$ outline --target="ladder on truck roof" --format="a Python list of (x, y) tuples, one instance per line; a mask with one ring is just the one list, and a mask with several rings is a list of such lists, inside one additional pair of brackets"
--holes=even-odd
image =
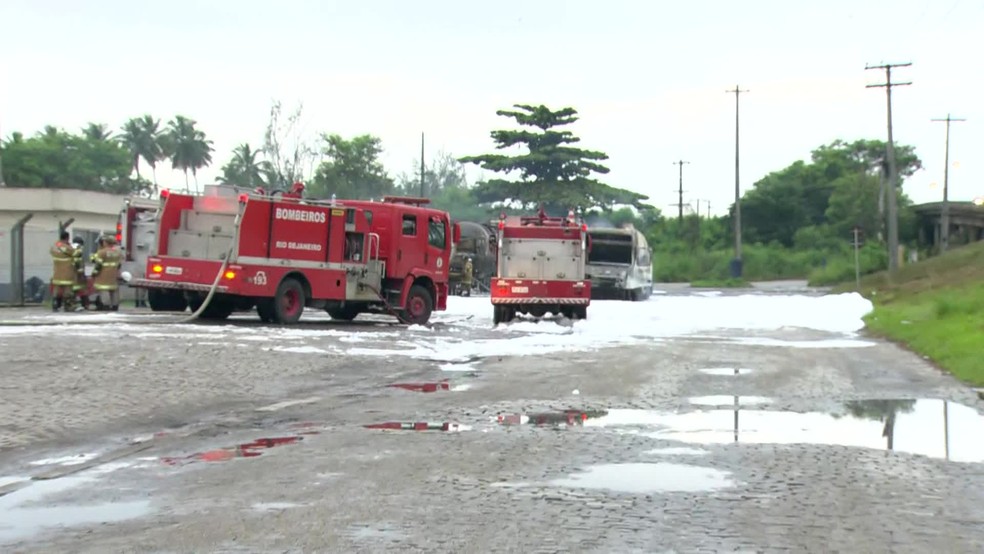
[(396, 196), (388, 195), (383, 197), (383, 203), (395, 203), (419, 206), (431, 203), (431, 199), (424, 197)]

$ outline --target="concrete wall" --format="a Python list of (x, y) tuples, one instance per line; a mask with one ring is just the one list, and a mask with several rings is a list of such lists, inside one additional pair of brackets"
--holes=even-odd
[(118, 216), (124, 205), (124, 196), (96, 192), (65, 189), (40, 189), (0, 188), (0, 302), (10, 300), (11, 266), (11, 229), (15, 222), (28, 213), (33, 213), (33, 218), (25, 225), (24, 240), (25, 283), (34, 276), (40, 279), (47, 285), (53, 268), (48, 250), (58, 236), (59, 223), (74, 218), (68, 229), (73, 236), (80, 235), (86, 240), (86, 256), (95, 250), (95, 239), (102, 233), (115, 233)]

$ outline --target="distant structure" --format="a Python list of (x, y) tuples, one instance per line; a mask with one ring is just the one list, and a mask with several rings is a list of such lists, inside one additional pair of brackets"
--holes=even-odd
[[(978, 241), (984, 240), (984, 205), (969, 201), (960, 202), (948, 201), (949, 234), (949, 246), (958, 246)], [(935, 253), (940, 252), (943, 242), (943, 202), (933, 202), (913, 206), (918, 222), (918, 241), (921, 246), (928, 247)]]

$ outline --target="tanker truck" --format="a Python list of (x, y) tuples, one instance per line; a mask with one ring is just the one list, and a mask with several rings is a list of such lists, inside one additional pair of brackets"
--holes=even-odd
[(587, 229), (591, 247), (587, 256), (586, 277), (592, 282), (591, 291), (592, 299), (613, 299), (639, 301), (648, 299), (652, 293), (652, 252), (643, 233), (634, 228), (630, 222), (619, 228), (597, 227)]

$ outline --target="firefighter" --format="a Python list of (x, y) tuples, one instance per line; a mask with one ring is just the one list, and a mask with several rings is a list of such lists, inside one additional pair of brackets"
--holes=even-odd
[(87, 279), (85, 273), (84, 250), (84, 240), (80, 237), (75, 237), (72, 242), (75, 247), (73, 258), (73, 262), (76, 278), (72, 288), (73, 289), (72, 302), (80, 300), (82, 305), (75, 307), (75, 311), (89, 310), (89, 300)]
[(94, 285), (101, 301), (103, 291), (108, 293), (109, 303), (105, 308), (112, 311), (118, 311), (119, 304), (118, 287), (118, 279), (122, 256), (114, 238), (110, 236), (102, 236), (99, 241), (99, 250), (92, 256)]
[(70, 234), (66, 231), (61, 231), (59, 240), (54, 243), (50, 249), (50, 253), (53, 264), (53, 274), (51, 280), (53, 291), (52, 311), (58, 311), (66, 302), (71, 303), (70, 297), (75, 278), (73, 262), (74, 249), (69, 242)]
[(473, 265), (472, 260), (469, 256), (466, 261), (463, 271), (462, 280), (463, 292), (464, 296), (470, 296), (473, 280)]

